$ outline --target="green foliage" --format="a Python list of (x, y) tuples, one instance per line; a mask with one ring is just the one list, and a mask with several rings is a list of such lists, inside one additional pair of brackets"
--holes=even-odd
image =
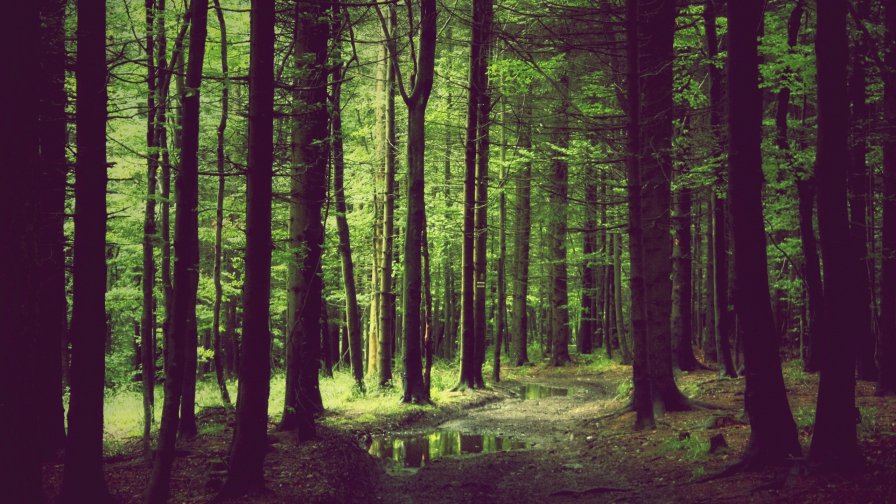
[(681, 460), (693, 461), (704, 457), (708, 453), (710, 444), (708, 440), (704, 439), (696, 435), (690, 434), (685, 436), (681, 436), (674, 438), (666, 438), (660, 447), (660, 452), (672, 453), (683, 452), (681, 456)]

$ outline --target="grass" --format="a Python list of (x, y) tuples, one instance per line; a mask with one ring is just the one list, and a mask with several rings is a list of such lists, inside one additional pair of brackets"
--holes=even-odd
[(799, 430), (804, 430), (812, 428), (814, 426), (815, 416), (815, 408), (809, 407), (798, 407), (793, 413), (794, 418), (796, 425)]
[(683, 458), (692, 461), (702, 458), (708, 453), (710, 444), (708, 440), (701, 439), (698, 435), (690, 435), (681, 439), (677, 438), (669, 438), (664, 441), (659, 450), (664, 453), (675, 452), (684, 452)]
[(801, 359), (795, 359), (782, 363), (782, 369), (785, 381), (793, 383), (804, 384), (808, 382), (811, 375), (803, 370), (803, 363)]

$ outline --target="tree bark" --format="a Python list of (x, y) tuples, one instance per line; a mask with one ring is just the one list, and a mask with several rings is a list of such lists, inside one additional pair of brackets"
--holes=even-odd
[(744, 454), (744, 462), (755, 467), (778, 463), (801, 452), (783, 381), (769, 295), (765, 234), (761, 194), (763, 182), (761, 148), (762, 100), (759, 84), (757, 29), (762, 19), (763, 5), (760, 0), (729, 3), (729, 129), (730, 133), (729, 184), (735, 264), (734, 301), (738, 322), (742, 330), (746, 373), (745, 406), (751, 425), (750, 441)]
[[(881, 325), (878, 346), (878, 361), (880, 370), (878, 384), (878, 394), (896, 394), (896, 73), (892, 70), (883, 74), (884, 94), (884, 114), (886, 125), (883, 143), (883, 215), (881, 275)], [(896, 5), (888, 3), (885, 10), (886, 63), (889, 69), (896, 68)]]
[(548, 199), (552, 210), (549, 259), (551, 264), (549, 301), (552, 307), (551, 329), (554, 334), (551, 351), (551, 365), (561, 366), (570, 361), (568, 349), (569, 337), (569, 324), (567, 278), (567, 259), (566, 244), (568, 193), (569, 188), (568, 175), (568, 164), (565, 151), (569, 146), (570, 133), (568, 121), (570, 104), (569, 91), (569, 78), (564, 68), (559, 79), (561, 99), (557, 113), (559, 124), (555, 125), (553, 143), (556, 150), (553, 155), (552, 174)]
[(76, 98), (77, 154), (75, 193), (75, 226), (73, 270), (72, 275), (71, 374), (67, 440), (61, 502), (110, 502), (103, 474), (103, 405), (105, 369), (104, 336), (106, 332), (105, 296), (106, 286), (106, 187), (107, 183), (106, 134), (107, 103), (105, 46), (106, 14), (105, 2), (96, 0), (79, 0), (77, 4), (78, 19), (76, 77)]
[(183, 125), (180, 167), (176, 182), (176, 193), (174, 291), (170, 331), (167, 342), (168, 358), (166, 369), (165, 396), (157, 451), (149, 484), (144, 500), (148, 504), (162, 503), (167, 501), (178, 426), (186, 362), (187, 348), (190, 343), (191, 323), (195, 319), (198, 272), (198, 221), (197, 217), (198, 187), (199, 96), (207, 30), (208, 0), (192, 0), (189, 57), (186, 78), (186, 92), (183, 97)]
[(64, 233), (67, 166), (66, 151), (68, 136), (65, 108), (67, 99), (65, 88), (65, 2), (58, 0), (44, 0), (39, 7), (43, 23), (41, 38), (42, 59), (41, 64), (40, 139), (40, 157), (37, 234), (38, 251), (36, 256), (38, 263), (36, 274), (39, 313), (36, 319), (38, 326), (37, 353), (38, 379), (35, 383), (40, 400), (38, 420), (42, 455), (49, 456), (65, 446), (65, 433), (63, 399), (63, 361), (66, 357), (67, 309), (65, 270), (65, 237)]
[(688, 403), (675, 384), (672, 368), (671, 333), (671, 245), (670, 234), (671, 156), (673, 97), (673, 42), (676, 14), (676, 3), (672, 0), (645, 0), (641, 21), (641, 28), (646, 36), (641, 56), (643, 68), (643, 113), (641, 169), (643, 238), (645, 294), (651, 382), (655, 401), (661, 410), (676, 411), (688, 408)]
[(855, 277), (860, 274), (854, 248), (850, 240), (846, 187), (849, 158), (848, 137), (848, 121), (847, 82), (848, 40), (846, 26), (847, 0), (818, 0), (817, 15), (816, 55), (818, 63), (818, 143), (816, 165), (818, 185), (818, 211), (825, 291), (825, 317), (822, 331), (819, 335), (820, 380), (814, 432), (810, 452), (810, 460), (819, 464), (845, 470), (858, 467), (863, 461), (857, 443), (855, 415), (855, 382), (856, 346), (853, 340), (843, 340), (842, 335), (851, 333), (860, 323), (861, 314)]
[(322, 2), (297, 3), (295, 9), (295, 60), (298, 72), (297, 90), (293, 98), (291, 197), (290, 204), (290, 237), (293, 256), (289, 273), (287, 367), (284, 413), (278, 428), (282, 430), (298, 430), (300, 441), (315, 438), (314, 415), (324, 410), (319, 388), (320, 346), (320, 318), (323, 288), (321, 274), (322, 249), (324, 233), (321, 211), (326, 195), (327, 150), (325, 141), (328, 135), (326, 59), (327, 55), (328, 28)]
[(635, 430), (655, 428), (650, 373), (650, 362), (648, 344), (645, 281), (645, 255), (642, 226), (641, 135), (641, 91), (640, 49), (641, 41), (639, 21), (641, 0), (626, 0), (626, 43), (628, 67), (626, 89), (628, 104), (627, 147), (627, 182), (629, 213), (628, 229), (629, 236), (631, 310), (631, 322), (633, 341), (633, 405), (636, 413)]
[(270, 382), (271, 335), (269, 330), (272, 244), (271, 227), (273, 143), (273, 127), (275, 11), (273, 2), (253, 0), (251, 7), (250, 61), (249, 78), (249, 123), (248, 146), (245, 273), (243, 335), (235, 431), (228, 461), (228, 474), (220, 496), (231, 497), (264, 490), (263, 462), (267, 451), (267, 416)]
[(579, 333), (577, 339), (578, 351), (583, 354), (591, 354), (593, 350), (598, 319), (597, 308), (597, 277), (595, 265), (598, 250), (597, 245), (597, 221), (596, 223), (598, 201), (596, 173), (590, 172), (585, 175), (585, 213), (583, 239), (582, 284), (581, 307), (582, 313)]
[[(527, 347), (528, 343), (528, 307), (527, 303), (529, 276), (529, 257), (531, 226), (531, 181), (532, 171), (531, 162), (527, 159), (522, 164), (520, 172), (516, 176), (516, 194), (514, 264), (513, 322), (512, 331), (515, 335), (517, 345), (516, 352), (516, 366), (522, 366), (529, 362)], [(520, 113), (521, 120), (518, 124), (518, 136), (517, 145), (519, 149), (525, 151), (531, 148), (531, 99), (524, 95)]]
[[(333, 58), (337, 61), (333, 76), (331, 105), (331, 142), (333, 169), (333, 182), (337, 227), (342, 268), (342, 274), (346, 300), (346, 321), (352, 372), (355, 380), (356, 387), (363, 393), (365, 389), (363, 369), (363, 358), (360, 311), (358, 305), (354, 269), (351, 248), (344, 187), (344, 162), (341, 111), (341, 96), (342, 84), (346, 75), (339, 50), (340, 41), (336, 39), (335, 44), (337, 53)], [(334, 3), (333, 8), (335, 22), (343, 23), (341, 7)]]
[[(393, 288), (393, 275), (394, 219), (396, 188), (395, 173), (397, 150), (395, 123), (395, 66), (387, 61), (385, 68), (385, 87), (384, 91), (385, 103), (383, 121), (385, 144), (384, 169), (383, 173), (385, 183), (383, 199), (381, 258), (379, 277), (380, 282), (378, 308), (379, 333), (378, 358), (378, 381), (381, 388), (392, 386), (392, 369), (393, 341), (396, 323), (394, 309), (396, 298)], [(397, 35), (397, 15), (394, 5), (389, 6), (389, 29), (383, 31), (386, 38), (390, 40)], [(391, 50), (387, 49), (385, 56), (391, 60)]]
[(692, 328), (691, 309), (692, 297), (691, 200), (691, 190), (687, 187), (681, 187), (673, 196), (672, 222), (673, 232), (673, 241), (672, 258), (673, 262), (672, 279), (673, 289), (671, 322), (672, 326), (672, 337), (675, 342), (676, 362), (678, 368), (684, 371), (692, 371), (698, 368), (698, 364), (694, 356), (692, 342)]

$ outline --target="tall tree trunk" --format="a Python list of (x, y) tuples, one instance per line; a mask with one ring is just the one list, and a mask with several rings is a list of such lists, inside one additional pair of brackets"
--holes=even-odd
[[(46, 82), (58, 71), (58, 67), (40, 67), (51, 57), (40, 42), (61, 43), (47, 40), (59, 27), (58, 11), (46, 2), (21, 2), (7, 5), (0, 23), (0, 42), (5, 64), (12, 65), (18, 75), (0, 80), (0, 109), (4, 110), (0, 124), (0, 223), (0, 228), (4, 241), (3, 260), (0, 264), (0, 314), (3, 324), (0, 340), (3, 350), (0, 354), (0, 417), (4, 426), (0, 430), (0, 483), (4, 489), (4, 497), (11, 502), (46, 502), (41, 487), (41, 449), (45, 448), (37, 438), (51, 434), (41, 429), (48, 427), (41, 415), (48, 410), (51, 391), (42, 385), (39, 396), (28, 385), (43, 379), (48, 356), (59, 357), (58, 347), (49, 355), (40, 355), (46, 340), (60, 335), (41, 335), (39, 317), (45, 317), (37, 282), (41, 280), (37, 255), (42, 246), (37, 227), (45, 225), (42, 204), (33, 196), (51, 188), (43, 186), (49, 172), (59, 169), (49, 152), (41, 152), (41, 146), (51, 146), (49, 134), (54, 129), (49, 110), (51, 95), (40, 98), (45, 86), (58, 86), (58, 82)], [(91, 432), (90, 439), (81, 439), (80, 459), (95, 467), (96, 481), (84, 481), (86, 495), (107, 498), (102, 478), (101, 438), (99, 442), (100, 456), (94, 459), (91, 452), (96, 441)], [(87, 98), (87, 103), (79, 103), (79, 125), (98, 127), (102, 134), (105, 123), (105, 101)], [(80, 164), (90, 158), (90, 144), (86, 144), (88, 152), (80, 151), (78, 172), (88, 180), (77, 180), (79, 186), (106, 180), (92, 175), (104, 173), (104, 150), (93, 150), (93, 157), (102, 156), (102, 161), (94, 166)], [(97, 66), (89, 68), (99, 75), (106, 73), (103, 61), (84, 49), (96, 49), (97, 45), (83, 47), (79, 44), (79, 77), (90, 77), (80, 72), (88, 69), (81, 57), (92, 55)], [(79, 393), (102, 397), (102, 383), (98, 391), (84, 390), (83, 370), (97, 371), (81, 367), (78, 376)], [(84, 121), (87, 117), (80, 107), (95, 105), (92, 118), (99, 124), (91, 125)], [(80, 417), (78, 427), (82, 435), (92, 430), (88, 418)], [(105, 96), (101, 81), (93, 82), (97, 99)], [(99, 221), (86, 221), (97, 228), (104, 225), (104, 210)], [(85, 240), (82, 217), (80, 244), (90, 246)], [(48, 21), (42, 35), (40, 13)], [(79, 98), (88, 89), (78, 82)], [(102, 409), (99, 413), (99, 432), (102, 433)], [(93, 467), (84, 467), (88, 475), (94, 476)], [(79, 128), (79, 145), (83, 145), (83, 131)], [(79, 299), (78, 309), (83, 315), (83, 300)], [(101, 287), (94, 297), (102, 299), (103, 291)], [(70, 490), (69, 497), (76, 495), (77, 487)], [(102, 233), (94, 233), (94, 240), (102, 238)], [(79, 266), (88, 258), (80, 255)], [(82, 482), (77, 480), (68, 484), (72, 487)], [(101, 366), (103, 356), (100, 348), (99, 357)], [(79, 40), (86, 39), (79, 30)], [(82, 295), (83, 284), (77, 287)], [(103, 15), (100, 7), (96, 16)]]
[[(385, 182), (383, 200), (381, 258), (379, 277), (380, 282), (378, 308), (379, 314), (378, 382), (381, 388), (391, 386), (392, 378), (392, 368), (393, 340), (396, 324), (394, 307), (396, 299), (393, 289), (393, 251), (395, 230), (394, 225), (395, 198), (397, 189), (395, 179), (397, 148), (395, 124), (395, 67), (387, 62), (385, 69), (384, 95), (385, 105), (383, 120), (385, 144), (384, 169), (383, 173)], [(386, 34), (387, 39), (397, 36), (397, 15), (394, 5), (389, 6), (389, 28)], [(386, 56), (391, 59), (391, 53), (387, 50)]]
[(427, 401), (431, 399), (431, 374), (434, 352), (433, 331), (433, 301), (432, 294), (431, 261), (429, 245), (427, 222), (425, 212), (424, 213), (422, 236), (422, 246), (421, 250), (423, 266), (423, 331), (424, 357), (423, 384)]
[(319, 386), (320, 346), (320, 318), (323, 288), (321, 274), (322, 249), (324, 233), (321, 211), (326, 195), (327, 150), (325, 141), (328, 135), (326, 58), (328, 43), (328, 29), (323, 3), (296, 3), (295, 12), (296, 33), (294, 47), (298, 75), (297, 90), (293, 98), (291, 199), (290, 204), (290, 238), (293, 256), (289, 273), (287, 369), (284, 410), (279, 430), (297, 430), (301, 441), (315, 437), (314, 415), (323, 410)]
[(41, 37), (42, 60), (41, 65), (42, 96), (40, 103), (40, 156), (37, 235), (38, 251), (36, 255), (38, 262), (36, 274), (39, 313), (36, 319), (38, 326), (37, 353), (38, 379), (35, 383), (40, 402), (38, 419), (42, 454), (46, 456), (65, 446), (62, 369), (66, 353), (59, 350), (66, 348), (67, 314), (65, 267), (65, 237), (64, 233), (67, 166), (66, 150), (68, 135), (65, 109), (67, 98), (65, 87), (65, 2), (58, 0), (44, 0), (40, 6), (43, 25)]
[(622, 234), (616, 233), (613, 240), (613, 260), (614, 270), (618, 272), (614, 277), (613, 285), (615, 302), (614, 301), (616, 328), (620, 346), (621, 360), (622, 364), (631, 364), (632, 360), (632, 353), (630, 343), (630, 337), (627, 333), (623, 310), (622, 289)]
[(582, 284), (581, 305), (582, 314), (579, 333), (577, 339), (577, 347), (579, 352), (583, 354), (589, 354), (593, 352), (597, 320), (597, 278), (595, 264), (597, 256), (597, 221), (596, 223), (598, 199), (596, 173), (589, 171), (585, 177), (585, 213), (583, 239)]
[(493, 0), (479, 0), (479, 25), (481, 46), (478, 55), (480, 59), (478, 67), (480, 83), (477, 116), (476, 152), (476, 187), (475, 198), (476, 204), (475, 221), (474, 268), (475, 272), (474, 309), (473, 313), (476, 356), (473, 372), (475, 387), (484, 388), (483, 368), (487, 343), (488, 319), (486, 308), (487, 295), (488, 193), (490, 154), (490, 135), (492, 102), (488, 74), (489, 54), (491, 49), (493, 8)]
[(671, 154), (673, 99), (673, 42), (676, 14), (676, 2), (672, 0), (653, 0), (645, 3), (640, 27), (646, 35), (641, 56), (643, 68), (643, 115), (641, 168), (643, 237), (645, 298), (647, 311), (647, 326), (650, 355), (650, 373), (654, 398), (661, 410), (674, 411), (688, 409), (688, 403), (675, 384), (672, 367), (671, 334), (671, 243), (670, 236)]
[(181, 404), (187, 346), (196, 342), (190, 341), (191, 321), (195, 320), (198, 271), (198, 222), (197, 215), (198, 193), (198, 161), (200, 90), (207, 29), (208, 0), (192, 0), (189, 57), (185, 85), (191, 91), (183, 96), (183, 125), (180, 167), (176, 182), (174, 293), (170, 331), (167, 342), (168, 360), (166, 367), (165, 396), (157, 451), (150, 480), (145, 497), (146, 504), (162, 503), (167, 501), (179, 420), (178, 414)]
[(672, 335), (675, 345), (676, 364), (682, 371), (692, 371), (698, 368), (698, 364), (694, 356), (692, 342), (692, 321), (691, 317), (692, 287), (691, 208), (691, 191), (689, 187), (680, 187), (673, 196), (672, 220), (673, 234), (673, 242), (672, 257), (673, 261), (672, 280), (673, 287), (672, 308)]
[(549, 239), (551, 245), (549, 258), (551, 262), (551, 289), (549, 297), (553, 311), (551, 325), (554, 336), (551, 352), (551, 365), (560, 366), (570, 361), (568, 349), (569, 337), (569, 324), (567, 278), (567, 263), (566, 242), (568, 194), (568, 163), (565, 152), (569, 145), (570, 133), (568, 120), (570, 104), (569, 91), (569, 78), (565, 68), (559, 78), (561, 99), (557, 113), (559, 124), (555, 125), (553, 143), (557, 151), (553, 155), (549, 200), (552, 213), (551, 229)]
[(635, 430), (654, 428), (655, 424), (652, 400), (652, 386), (650, 376), (650, 362), (648, 344), (645, 281), (645, 265), (644, 234), (642, 229), (641, 132), (641, 91), (640, 48), (641, 42), (639, 21), (641, 0), (626, 0), (626, 42), (628, 71), (626, 92), (628, 104), (627, 148), (627, 184), (629, 211), (628, 229), (629, 233), (631, 320), (633, 343), (633, 405), (636, 413)]
[(227, 478), (220, 495), (230, 497), (263, 490), (264, 486), (263, 462), (267, 451), (267, 415), (270, 385), (271, 334), (269, 330), (272, 244), (271, 229), (273, 142), (273, 127), (275, 11), (273, 2), (253, 0), (251, 7), (250, 59), (249, 80), (249, 116), (246, 227), (246, 239), (243, 342), (241, 354), (240, 373), (235, 429), (229, 458)]
[(798, 456), (801, 451), (785, 391), (771, 309), (768, 282), (765, 233), (761, 195), (763, 182), (761, 150), (762, 96), (759, 87), (757, 28), (762, 20), (763, 4), (758, 0), (729, 3), (729, 126), (730, 135), (729, 184), (735, 264), (734, 299), (738, 322), (742, 330), (746, 373), (745, 406), (751, 422), (750, 440), (744, 455), (744, 462), (751, 467), (781, 462), (791, 456)]
[(497, 290), (497, 307), (495, 338), (495, 346), (493, 360), (493, 381), (500, 382), (501, 354), (502, 346), (508, 337), (506, 327), (506, 260), (506, 224), (507, 220), (505, 190), (507, 178), (507, 170), (505, 162), (506, 125), (505, 120), (506, 118), (502, 102), (502, 122), (501, 157), (499, 203), (499, 247), (496, 276)]
[[(873, 273), (873, 264), (868, 256), (867, 235), (868, 180), (867, 173), (867, 140), (869, 133), (870, 110), (866, 102), (867, 98), (866, 67), (865, 58), (869, 56), (868, 41), (863, 36), (852, 49), (852, 71), (849, 91), (852, 108), (851, 123), (852, 128), (851, 149), (851, 162), (848, 169), (848, 185), (851, 243), (855, 248), (854, 257), (857, 262), (857, 275), (854, 280), (856, 287), (857, 303), (861, 303), (862, 315), (855, 321), (859, 324), (853, 328), (857, 343), (857, 367), (859, 380), (877, 380), (877, 367), (875, 361), (875, 338), (872, 325), (874, 314), (872, 310), (872, 295), (870, 279)], [(860, 0), (857, 6), (857, 12), (859, 19), (867, 20), (870, 15), (870, 0)]]
[(884, 94), (884, 116), (886, 120), (886, 134), (883, 141), (883, 224), (881, 249), (881, 325), (878, 346), (878, 361), (880, 370), (877, 390), (881, 394), (896, 394), (896, 73), (891, 69), (896, 68), (896, 5), (888, 3), (885, 10), (886, 48), (886, 65), (892, 70), (883, 74)]
[[(337, 38), (334, 43), (337, 52), (334, 58), (337, 63), (333, 75), (331, 111), (331, 142), (333, 169), (333, 184), (336, 209), (336, 218), (342, 267), (342, 272), (346, 301), (346, 328), (351, 359), (351, 365), (356, 387), (363, 393), (365, 389), (363, 369), (363, 357), (360, 312), (358, 305), (353, 261), (352, 256), (344, 187), (344, 162), (341, 111), (341, 96), (342, 84), (346, 75), (339, 48), (341, 41)], [(339, 23), (344, 22), (339, 4), (333, 4), (334, 22)]]
[(155, 377), (154, 293), (155, 279), (155, 260), (154, 255), (156, 227), (155, 222), (156, 192), (159, 156), (156, 126), (157, 73), (155, 63), (154, 45), (155, 37), (154, 0), (145, 0), (145, 21), (146, 39), (145, 44), (147, 71), (147, 196), (145, 207), (143, 230), (142, 313), (139, 333), (140, 337), (140, 357), (144, 415), (143, 422), (143, 451), (149, 456), (151, 448), (151, 431), (153, 420)]
[[(531, 226), (531, 162), (527, 159), (522, 164), (520, 171), (516, 176), (515, 240), (514, 251), (514, 264), (513, 271), (514, 279), (512, 331), (515, 335), (517, 345), (516, 352), (516, 365), (521, 366), (529, 362), (527, 347), (528, 343), (528, 308), (527, 304), (529, 273), (529, 257)], [(520, 113), (521, 119), (518, 125), (518, 136), (517, 145), (520, 150), (527, 150), (531, 148), (531, 99), (524, 95)]]
[(107, 183), (106, 134), (107, 103), (105, 46), (106, 10), (105, 1), (79, 0), (77, 4), (78, 19), (76, 77), (76, 96), (77, 156), (75, 191), (75, 223), (71, 336), (72, 352), (68, 432), (63, 483), (60, 500), (64, 502), (106, 502), (110, 500), (103, 475), (103, 407), (105, 368), (104, 337), (106, 330), (105, 296), (106, 286), (106, 187)]
[[(485, 271), (478, 268), (480, 251), (484, 262), (485, 248), (479, 245), (481, 228), (483, 221), (479, 206), (487, 184), (479, 178), (485, 174), (478, 172), (483, 168), (487, 169), (487, 159), (477, 165), (478, 136), (482, 133), (479, 124), (481, 107), (480, 102), (486, 99), (486, 65), (487, 35), (491, 20), (484, 17), (485, 4), (491, 5), (490, 0), (474, 0), (473, 5), (473, 21), (471, 33), (470, 64), (465, 148), (464, 209), (464, 235), (462, 269), (462, 313), (460, 387), (474, 388), (482, 385), (482, 378), (479, 345), (485, 341), (484, 335), (479, 332), (485, 328), (484, 313)], [(479, 312), (479, 299), (482, 299), (482, 313)]]
[(855, 279), (860, 273), (850, 239), (846, 187), (849, 158), (848, 135), (849, 103), (843, 99), (847, 94), (848, 40), (846, 26), (847, 0), (818, 0), (817, 15), (816, 55), (818, 63), (818, 143), (816, 165), (818, 184), (818, 211), (825, 291), (825, 317), (823, 329), (819, 336), (820, 379), (815, 426), (810, 452), (810, 460), (833, 468), (848, 469), (858, 467), (862, 460), (857, 441), (855, 415), (855, 382), (856, 346), (853, 340), (842, 341), (842, 335), (849, 334), (860, 325), (861, 312)]
[(220, 333), (222, 296), (222, 286), (221, 273), (223, 249), (223, 220), (225, 185), (225, 135), (229, 112), (229, 100), (230, 86), (228, 62), (226, 25), (224, 15), (219, 0), (213, 0), (221, 35), (221, 59), (223, 79), (223, 84), (221, 104), (222, 108), (221, 116), (217, 132), (217, 159), (218, 181), (216, 200), (215, 230), (214, 266), (213, 277), (215, 292), (213, 311), (212, 334), (215, 372), (217, 382), (223, 403), (228, 407), (232, 404), (225, 380), (221, 352), (221, 337)]

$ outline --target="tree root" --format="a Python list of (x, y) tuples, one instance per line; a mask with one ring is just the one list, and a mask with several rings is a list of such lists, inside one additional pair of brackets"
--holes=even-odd
[(583, 490), (563, 489), (549, 494), (550, 497), (578, 497), (614, 492), (627, 492), (631, 491), (630, 489), (610, 487), (591, 487)]

